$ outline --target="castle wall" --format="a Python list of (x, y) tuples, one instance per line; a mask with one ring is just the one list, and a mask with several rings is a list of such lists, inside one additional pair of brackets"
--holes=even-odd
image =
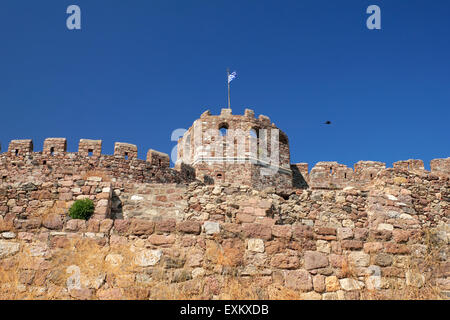
[(137, 146), (129, 144), (115, 143), (115, 155), (101, 155), (101, 140), (80, 140), (79, 152), (66, 152), (66, 140), (61, 138), (50, 138), (45, 140), (43, 152), (33, 152), (33, 144), (31, 140), (12, 140), (9, 146), (8, 152), (0, 154), (0, 177), (3, 182), (17, 182), (50, 181), (94, 173), (103, 175), (110, 180), (129, 182), (148, 183), (188, 183), (195, 180), (195, 176), (191, 169), (183, 166), (178, 170), (171, 169), (168, 164), (168, 155), (152, 150), (148, 154), (148, 161), (137, 159)]
[[(293, 173), (293, 184), (294, 188), (307, 189), (307, 188), (318, 189), (324, 189), (331, 190), (354, 186), (362, 187), (371, 183), (375, 180), (378, 174), (385, 171), (386, 167), (385, 163), (373, 161), (359, 161), (354, 166), (354, 170), (345, 165), (334, 162), (318, 162), (308, 174), (308, 163), (291, 164), (291, 168)], [(448, 176), (450, 173), (450, 158), (444, 159), (433, 159), (430, 163), (430, 171), (424, 170), (424, 164), (422, 160), (414, 159), (400, 161), (393, 163), (393, 168), (414, 173), (431, 173), (442, 176)]]
[[(207, 186), (197, 182), (185, 186), (114, 182), (105, 182), (101, 177), (60, 179), (52, 183), (33, 184), (22, 182), (0, 183), (0, 267), (3, 277), (0, 283), (0, 294), (10, 294), (15, 297), (93, 299), (137, 299), (160, 298), (167, 290), (205, 299), (230, 298), (229, 281), (238, 277), (244, 288), (251, 288), (259, 299), (277, 298), (273, 293), (287, 290), (291, 296), (306, 299), (358, 299), (376, 296), (383, 297), (412, 288), (419, 291), (431, 288), (449, 291), (449, 248), (450, 186), (448, 177), (427, 172), (410, 172), (397, 167), (380, 171), (371, 185), (346, 187), (342, 190), (291, 190), (282, 196), (270, 190), (259, 191), (244, 185), (236, 186), (228, 184)], [(67, 217), (67, 209), (75, 198), (92, 197), (98, 206), (100, 202), (110, 203), (111, 213), (103, 215), (96, 214), (87, 221)], [(179, 216), (169, 207), (163, 207), (164, 203), (178, 205)], [(144, 214), (144, 208), (155, 210), (154, 214)], [(77, 279), (72, 270), (79, 270)], [(124, 205), (116, 208), (117, 200)]]

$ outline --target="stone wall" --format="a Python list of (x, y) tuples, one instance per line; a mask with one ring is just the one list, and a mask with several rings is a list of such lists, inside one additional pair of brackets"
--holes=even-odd
[(33, 152), (33, 140), (12, 140), (7, 152), (0, 154), (0, 181), (12, 183), (16, 182), (55, 181), (62, 179), (69, 179), (73, 176), (87, 176), (91, 174), (101, 175), (108, 180), (113, 181), (145, 183), (188, 183), (195, 180), (195, 174), (192, 169), (186, 166), (181, 166), (178, 171), (169, 167), (168, 155), (154, 150), (148, 150), (148, 161), (137, 159), (137, 146), (124, 143), (115, 143), (114, 155), (101, 155), (101, 148), (102, 142), (98, 140), (91, 140), (81, 139), (79, 145), (79, 152), (66, 152), (66, 140), (62, 138), (50, 138), (45, 140), (43, 152)]
[[(226, 278), (237, 277), (263, 299), (272, 297), (271, 288), (284, 288), (298, 294), (302, 299), (359, 299), (371, 294), (388, 295), (396, 290), (436, 288), (445, 293), (450, 291), (448, 251), (449, 246), (450, 188), (448, 175), (419, 170), (414, 172), (397, 167), (379, 171), (369, 183), (336, 189), (285, 189), (281, 192), (273, 187), (259, 190), (243, 185), (224, 184), (212, 186), (196, 182), (185, 185), (173, 184), (147, 184), (140, 182), (104, 181), (102, 177), (65, 176), (52, 182), (32, 183), (10, 179), (0, 184), (0, 268), (6, 273), (16, 274), (18, 279), (0, 282), (0, 292), (34, 292), (36, 297), (47, 298), (103, 299), (130, 297), (144, 299), (157, 297), (154, 282), (163, 282), (167, 288), (205, 298), (229, 298)], [(71, 219), (66, 214), (73, 200), (90, 196), (96, 203), (96, 214), (87, 221)], [(85, 251), (69, 244), (74, 240), (90, 241), (101, 249), (95, 255), (102, 263), (82, 265), (90, 259), (69, 260)], [(79, 269), (82, 281), (73, 280), (71, 271)], [(129, 255), (117, 251), (119, 247), (129, 248)], [(31, 259), (26, 262), (20, 260), (24, 255)], [(66, 267), (59, 272), (58, 265)]]
[[(308, 188), (330, 190), (336, 190), (351, 186), (355, 186), (362, 187), (373, 182), (379, 173), (386, 169), (386, 164), (381, 162), (371, 161), (359, 161), (354, 165), (354, 169), (350, 168), (345, 165), (330, 161), (317, 162), (308, 174), (308, 163), (303, 163), (291, 164), (291, 169), (293, 173), (293, 187), (305, 189)], [(450, 175), (450, 157), (443, 159), (433, 159), (430, 163), (430, 171), (424, 170), (424, 164), (422, 160), (414, 159), (400, 161), (393, 163), (393, 168), (407, 171), (415, 173), (430, 173), (446, 176)]]

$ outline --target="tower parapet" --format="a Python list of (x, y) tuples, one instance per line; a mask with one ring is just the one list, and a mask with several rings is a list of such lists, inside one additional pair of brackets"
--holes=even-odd
[(233, 115), (231, 109), (222, 109), (220, 115), (211, 115), (209, 110), (204, 112), (178, 141), (178, 153), (176, 167), (185, 164), (192, 166), (196, 172), (196, 176), (206, 182), (225, 182), (249, 185), (255, 187), (275, 186), (292, 187), (292, 175), (290, 164), (289, 142), (286, 134), (275, 126), (267, 116), (261, 115), (256, 119), (253, 109), (246, 109), (244, 115)]

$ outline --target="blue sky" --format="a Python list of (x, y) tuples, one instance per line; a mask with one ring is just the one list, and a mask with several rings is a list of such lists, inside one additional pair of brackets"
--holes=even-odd
[[(45, 137), (67, 137), (69, 151), (76, 151), (80, 138), (103, 139), (103, 153), (112, 154), (115, 141), (137, 144), (141, 159), (149, 148), (170, 153), (175, 144), (169, 137), (176, 128), (188, 128), (206, 108), (216, 115), (226, 104), (226, 67), (237, 70), (239, 78), (232, 82), (232, 108), (234, 114), (242, 114), (245, 108), (254, 109), (256, 114), (266, 114), (290, 137), (291, 162), (308, 162), (311, 168), (317, 161), (336, 161), (351, 166), (359, 160), (384, 161), (389, 167), (394, 161), (412, 158), (423, 159), (427, 168), (431, 159), (450, 156), (450, 34), (450, 1), (403, 0), (281, 1), (219, 0), (141, 0), (126, 1), (48, 0), (37, 1), (1, 0), (0, 5), (0, 97), (1, 119), (0, 139), (3, 153), (11, 139), (33, 138), (36, 150), (41, 150)], [(66, 28), (66, 8), (73, 3), (81, 7), (83, 30), (71, 31)], [(371, 3), (381, 7), (381, 30), (368, 30), (366, 9)], [(322, 124), (328, 120), (333, 122), (328, 126)]]

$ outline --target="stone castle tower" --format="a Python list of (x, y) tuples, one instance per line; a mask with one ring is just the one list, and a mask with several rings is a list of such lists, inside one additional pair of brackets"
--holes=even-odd
[(256, 118), (253, 110), (246, 109), (244, 115), (233, 115), (231, 109), (222, 109), (220, 115), (211, 115), (209, 110), (204, 112), (178, 141), (176, 169), (185, 164), (195, 169), (196, 177), (201, 180), (208, 183), (228, 183), (241, 184), (259, 188), (269, 186), (292, 187), (292, 172), (290, 166), (290, 155), (288, 137), (272, 123), (269, 117), (262, 115)]

